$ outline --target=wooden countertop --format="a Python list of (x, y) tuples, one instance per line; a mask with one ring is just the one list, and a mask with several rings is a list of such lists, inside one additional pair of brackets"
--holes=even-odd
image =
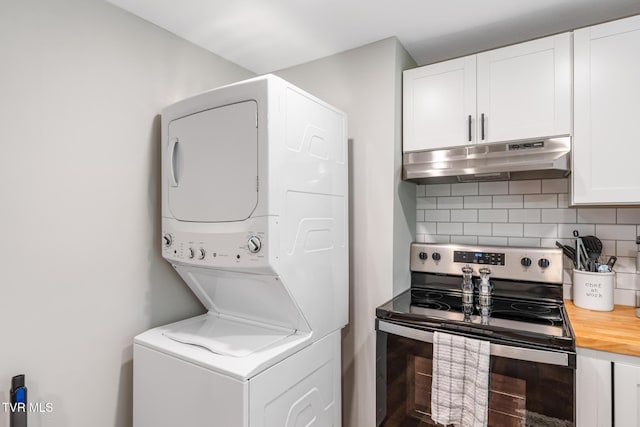
[(576, 339), (576, 346), (591, 349), (640, 357), (640, 318), (636, 317), (636, 311), (635, 307), (615, 305), (613, 311), (597, 311), (576, 307), (571, 300), (565, 300), (564, 302)]

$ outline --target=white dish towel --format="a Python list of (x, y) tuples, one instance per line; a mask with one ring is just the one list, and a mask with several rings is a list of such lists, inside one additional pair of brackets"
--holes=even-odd
[(489, 376), (490, 344), (489, 342), (434, 331), (433, 350), (433, 366), (431, 403), (432, 419), (437, 423), (447, 425), (452, 424), (457, 427), (486, 427), (488, 414)]

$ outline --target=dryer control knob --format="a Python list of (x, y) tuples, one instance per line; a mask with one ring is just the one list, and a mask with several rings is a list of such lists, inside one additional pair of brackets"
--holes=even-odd
[(187, 255), (189, 259), (193, 259), (194, 257), (194, 252), (192, 248), (188, 248), (187, 251)]
[(163, 245), (166, 247), (170, 247), (172, 244), (172, 238), (171, 234), (167, 233), (163, 235)]
[(203, 260), (205, 257), (206, 253), (204, 249), (202, 248), (201, 248), (196, 252), (197, 256), (198, 261), (199, 260)]
[(251, 253), (256, 253), (260, 251), (261, 249), (261, 241), (259, 237), (255, 236), (251, 236), (248, 240), (247, 245), (248, 243), (248, 248)]

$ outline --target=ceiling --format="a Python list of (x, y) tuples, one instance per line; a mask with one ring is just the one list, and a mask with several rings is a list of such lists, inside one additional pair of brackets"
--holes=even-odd
[(396, 36), (420, 66), (425, 64), (568, 30), (625, 16), (640, 13), (640, 0), (365, 0), (106, 0), (224, 58), (259, 74), (274, 71), (330, 55), (392, 36)]

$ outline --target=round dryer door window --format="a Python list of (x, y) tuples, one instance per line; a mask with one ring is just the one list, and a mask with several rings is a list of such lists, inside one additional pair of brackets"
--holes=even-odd
[(255, 208), (258, 200), (257, 185), (257, 105), (255, 101), (246, 101), (204, 111), (171, 121), (169, 125), (169, 136), (166, 147), (167, 153), (164, 165), (167, 169), (168, 200), (170, 210), (177, 220), (195, 222), (223, 222), (244, 220), (249, 217)]

